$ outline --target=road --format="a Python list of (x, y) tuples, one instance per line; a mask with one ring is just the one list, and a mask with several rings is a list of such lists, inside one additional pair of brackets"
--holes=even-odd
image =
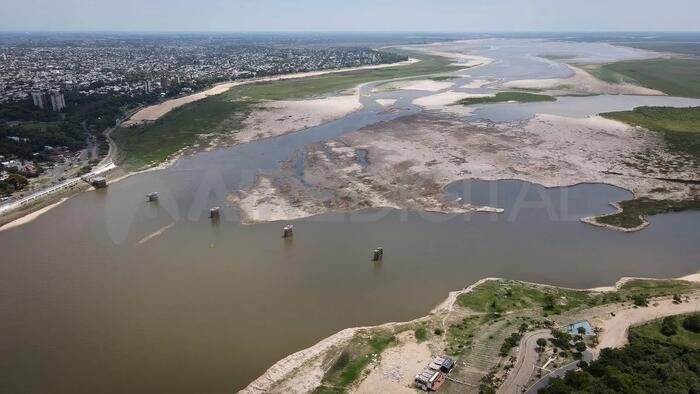
[(124, 119), (128, 119), (132, 114), (143, 108), (140, 106), (125, 113), (122, 118), (117, 119), (116, 126), (107, 129), (104, 133), (109, 145), (109, 150), (106, 156), (88, 173), (82, 176), (65, 180), (59, 183), (33, 193), (20, 199), (0, 205), (0, 215), (19, 208), (30, 203), (54, 193), (61, 191), (82, 181), (82, 178), (89, 178), (104, 174), (117, 167), (113, 160), (117, 151), (116, 145), (109, 135), (122, 123)]
[(504, 382), (497, 391), (498, 394), (511, 394), (522, 393), (527, 386), (531, 376), (539, 357), (537, 350), (537, 340), (541, 338), (547, 339), (552, 338), (549, 328), (525, 333), (519, 344), (519, 350), (515, 365)]
[(107, 172), (117, 167), (110, 159), (94, 168), (88, 173), (80, 177), (71, 178), (49, 187), (33, 193), (16, 201), (0, 205), (0, 215), (5, 213), (21, 207), (44, 197), (79, 183), (82, 179), (96, 176)]
[[(527, 389), (526, 394), (535, 394), (541, 389), (549, 385), (550, 380), (555, 378), (562, 377), (569, 371), (577, 368), (580, 361), (574, 361), (557, 369), (553, 371), (549, 374), (543, 377)], [(582, 361), (591, 362), (593, 358), (593, 354), (587, 350), (582, 353), (583, 354)]]

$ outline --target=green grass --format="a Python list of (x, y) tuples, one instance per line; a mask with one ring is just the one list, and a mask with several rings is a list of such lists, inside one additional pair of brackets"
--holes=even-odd
[(426, 340), (427, 340), (428, 334), (426, 327), (419, 327), (414, 330), (415, 337), (418, 342), (422, 342)]
[(118, 147), (119, 156), (116, 160), (128, 170), (134, 170), (160, 163), (175, 153), (200, 141), (198, 135), (230, 132), (241, 128), (241, 123), (250, 112), (252, 105), (261, 100), (273, 100), (298, 99), (331, 94), (341, 92), (363, 83), (388, 79), (449, 72), (460, 68), (451, 65), (452, 60), (443, 57), (409, 54), (413, 57), (418, 58), (422, 61), (410, 65), (389, 67), (378, 69), (359, 70), (322, 75), (314, 77), (255, 83), (236, 87), (224, 93), (182, 106), (170, 112), (157, 121), (133, 127), (118, 128), (110, 135)]
[(634, 42), (630, 43), (621, 43), (621, 45), (642, 49), (660, 52), (673, 52), (688, 55), (700, 56), (700, 43), (694, 42)]
[(700, 288), (697, 283), (679, 280), (656, 280), (637, 279), (626, 282), (618, 291), (621, 296), (626, 297), (641, 293), (646, 294), (651, 297), (670, 296), (674, 294), (682, 294)]
[(622, 211), (618, 213), (597, 217), (596, 221), (600, 223), (622, 228), (634, 228), (642, 225), (648, 216), (665, 213), (700, 209), (700, 200), (682, 200), (678, 201), (672, 200), (658, 200), (646, 198), (636, 198), (638, 199), (623, 201), (619, 203)]
[(687, 330), (682, 325), (683, 320), (687, 315), (676, 316), (675, 323), (677, 332), (675, 335), (667, 336), (661, 332), (662, 319), (656, 320), (648, 324), (636, 327), (631, 329), (630, 335), (635, 335), (649, 338), (681, 347), (700, 350), (700, 334)]
[(22, 122), (17, 125), (25, 130), (32, 131), (46, 131), (47, 128), (51, 126), (56, 126), (60, 124), (60, 122), (46, 122), (33, 121), (29, 122)]
[(383, 350), (395, 343), (395, 336), (390, 334), (373, 335), (368, 339), (364, 339), (359, 336), (355, 337), (352, 342), (341, 354), (324, 376), (321, 386), (313, 392), (317, 394), (324, 393), (344, 393), (361, 376), (362, 372), (372, 360), (373, 356), (376, 357), (381, 354)]
[(434, 76), (427, 78), (433, 81), (449, 81), (457, 79), (459, 79), (459, 77), (455, 76)]
[(444, 57), (425, 55), (417, 55), (412, 53), (409, 55), (422, 61), (408, 65), (365, 70), (359, 70), (320, 75), (313, 77), (266, 82), (244, 85), (233, 89), (223, 94), (231, 98), (246, 97), (255, 100), (282, 100), (296, 98), (306, 98), (340, 92), (364, 83), (388, 79), (401, 78), (454, 71), (461, 67), (451, 65), (454, 61)]
[(452, 324), (448, 327), (446, 336), (447, 344), (446, 351), (448, 355), (457, 356), (463, 353), (472, 343), (475, 335), (480, 326), (480, 321), (481, 317), (477, 316), (465, 317), (461, 322)]
[(700, 98), (700, 59), (652, 59), (648, 60), (635, 60), (612, 63), (600, 66), (595, 65), (584, 67), (588, 72), (600, 79), (612, 83), (630, 83), (661, 91), (672, 96)]
[(638, 107), (631, 111), (624, 111), (605, 113), (600, 115), (636, 126), (640, 126), (652, 130), (664, 132), (695, 133), (700, 133), (700, 107), (689, 107), (683, 108), (642, 106), (644, 107)]
[(541, 308), (548, 313), (558, 313), (593, 302), (593, 297), (589, 292), (536, 286), (514, 281), (488, 281), (479, 286), (471, 292), (463, 294), (458, 297), (459, 304), (475, 311), (488, 313), (496, 316), (511, 311), (533, 308)]
[(677, 108), (671, 107), (638, 107), (631, 111), (625, 111), (602, 113), (601, 116), (620, 121), (635, 126), (643, 127), (647, 129), (661, 133), (669, 149), (676, 153), (687, 155), (700, 165), (700, 107)]
[(124, 127), (116, 129), (111, 135), (118, 147), (120, 164), (129, 170), (133, 170), (162, 162), (175, 152), (194, 144), (198, 141), (197, 134), (219, 133), (240, 128), (242, 120), (250, 110), (250, 104), (245, 101), (228, 101), (222, 95), (210, 97), (175, 109), (160, 119), (154, 122), (131, 127)]
[(512, 101), (521, 103), (532, 102), (547, 102), (556, 101), (556, 98), (546, 95), (521, 92), (502, 92), (495, 95), (496, 96), (478, 97), (471, 97), (463, 99), (457, 102), (457, 104), (466, 105), (486, 104), (506, 102)]

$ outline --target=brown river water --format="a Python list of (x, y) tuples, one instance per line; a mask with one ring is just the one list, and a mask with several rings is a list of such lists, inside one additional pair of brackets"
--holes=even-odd
[[(401, 92), (364, 97), (365, 109), (340, 120), (299, 133), (181, 159), (168, 170), (140, 174), (114, 184), (104, 190), (82, 193), (28, 224), (0, 233), (0, 393), (229, 393), (242, 388), (281, 358), (346, 327), (406, 320), (422, 316), (453, 291), (490, 275), (576, 287), (608, 286), (622, 276), (676, 277), (700, 270), (699, 211), (654, 216), (650, 228), (628, 235), (581, 224), (577, 218), (612, 210), (607, 202), (630, 198), (629, 192), (605, 185), (586, 185), (549, 189), (516, 181), (460, 182), (447, 189), (453, 197), (507, 209), (503, 214), (452, 215), (386, 210), (324, 215), (293, 222), (296, 230), (292, 240), (281, 238), (283, 222), (240, 226), (236, 212), (224, 202), (227, 193), (251, 183), (259, 172), (273, 171), (306, 144), (340, 135), (366, 125), (419, 111), (409, 103), (419, 93)], [(505, 54), (501, 61), (472, 72), (487, 76), (508, 71), (507, 78), (560, 76), (567, 71), (525, 55), (520, 75), (505, 65), (516, 62), (523, 45), (507, 51), (506, 41), (493, 50)], [(394, 94), (401, 112), (388, 114), (371, 100)], [(213, 223), (205, 216), (209, 206), (222, 205), (222, 220)], [(383, 245), (386, 255), (381, 263), (370, 262), (372, 248)], [(160, 202), (147, 204), (144, 196), (153, 190), (160, 193)], [(594, 53), (616, 50), (593, 45), (585, 50)], [(654, 98), (659, 103), (686, 104), (672, 98)], [(622, 98), (627, 109), (643, 98)], [(577, 99), (567, 99), (563, 106), (577, 108)], [(529, 54), (546, 53), (534, 44)], [(590, 98), (580, 98), (587, 106), (596, 107)], [(493, 117), (502, 117), (508, 106), (503, 106)]]

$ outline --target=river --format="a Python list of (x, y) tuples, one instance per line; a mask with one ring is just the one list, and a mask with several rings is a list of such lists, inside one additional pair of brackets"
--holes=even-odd
[[(331, 138), (367, 125), (420, 111), (409, 102), (426, 92), (388, 92), (372, 94), (373, 83), (363, 88), (365, 109), (334, 122), (293, 134), (184, 158), (167, 170), (142, 173), (111, 185), (107, 189), (82, 193), (29, 223), (0, 233), (0, 354), (0, 393), (229, 393), (246, 385), (276, 361), (345, 327), (411, 319), (425, 314), (451, 291), (490, 275), (576, 287), (608, 286), (622, 276), (674, 277), (697, 271), (700, 251), (697, 235), (698, 211), (654, 216), (650, 228), (628, 235), (581, 224), (577, 218), (613, 210), (607, 203), (632, 197), (629, 192), (602, 184), (549, 189), (517, 181), (469, 181), (452, 184), (446, 192), (469, 201), (506, 208), (503, 214), (450, 215), (382, 209), (322, 215), (294, 222), (294, 238), (281, 239), (283, 222), (240, 226), (237, 213), (224, 202), (227, 193), (251, 184), (258, 173), (277, 170), (280, 161), (292, 158), (303, 145)], [(470, 71), (459, 83), (490, 75), (506, 79), (563, 76), (567, 69), (533, 56), (554, 45), (543, 41), (525, 41), (497, 40), (479, 44), (479, 55), (496, 58), (492, 65)], [(552, 111), (576, 110), (576, 117), (598, 109), (597, 100), (613, 100), (617, 107), (630, 108), (641, 102), (691, 104), (696, 101), (665, 97), (567, 98), (562, 104), (548, 103)], [(556, 43), (557, 48), (600, 54), (598, 60), (649, 56), (644, 52), (596, 44)], [(373, 99), (398, 98), (398, 113), (386, 113)], [(209, 207), (222, 205), (222, 220), (213, 222), (205, 215)], [(382, 245), (386, 255), (381, 263), (370, 262), (372, 248)], [(145, 196), (150, 191), (160, 192), (160, 202), (147, 204)], [(507, 105), (492, 117), (509, 112)], [(579, 100), (590, 110), (580, 111)], [(530, 116), (527, 110), (517, 117)]]

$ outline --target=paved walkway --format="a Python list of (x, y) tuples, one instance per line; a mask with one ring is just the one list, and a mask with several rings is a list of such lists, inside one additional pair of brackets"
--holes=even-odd
[(520, 342), (517, 358), (515, 365), (504, 382), (497, 391), (498, 394), (513, 394), (522, 393), (527, 386), (533, 371), (539, 358), (539, 354), (537, 350), (537, 340), (541, 338), (547, 339), (552, 338), (549, 328), (536, 331), (525, 333)]
[[(549, 385), (550, 380), (555, 378), (562, 377), (569, 371), (577, 368), (580, 361), (578, 360), (561, 367), (553, 371), (549, 374), (543, 377), (527, 389), (526, 394), (535, 394), (541, 389)], [(583, 353), (582, 361), (591, 362), (593, 358), (593, 355), (590, 351), (586, 350)]]

